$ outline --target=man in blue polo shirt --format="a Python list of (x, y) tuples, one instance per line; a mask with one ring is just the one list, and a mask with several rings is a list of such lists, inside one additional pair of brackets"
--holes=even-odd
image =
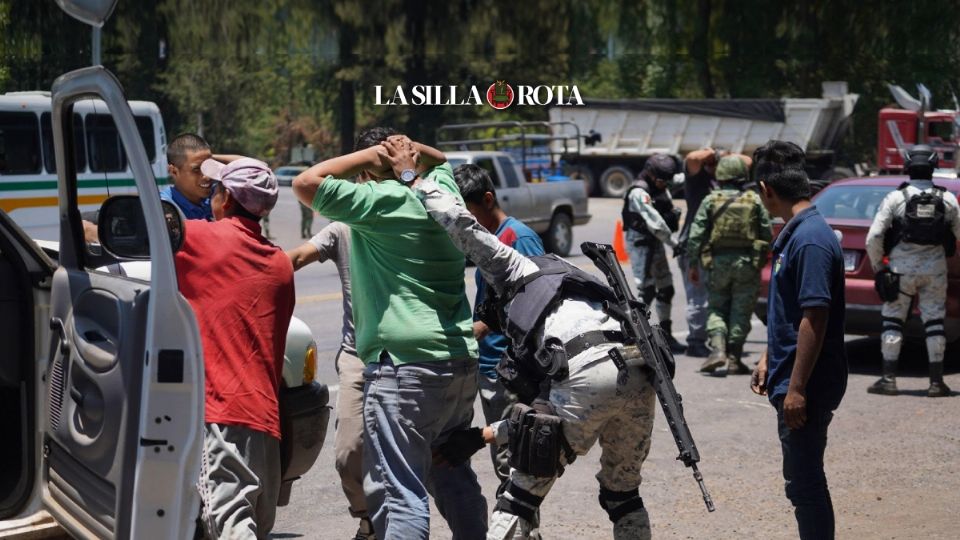
[(167, 151), (168, 169), (173, 183), (159, 190), (161, 199), (174, 203), (181, 209), (187, 219), (213, 220), (210, 202), (212, 181), (200, 171), (200, 166), (205, 160), (213, 157), (209, 144), (201, 136), (191, 133), (183, 133), (174, 138), (169, 144)]
[[(454, 170), (455, 180), (466, 207), (482, 226), (497, 236), (500, 241), (526, 256), (545, 255), (544, 247), (540, 238), (534, 231), (515, 218), (507, 215), (499, 205), (494, 185), (487, 171), (475, 164), (463, 164)], [(518, 401), (517, 397), (505, 389), (499, 382), (495, 369), (508, 345), (508, 340), (504, 335), (493, 332), (474, 315), (473, 332), (479, 346), (479, 391), (483, 413), (487, 425), (503, 419), (504, 411)], [(491, 456), (496, 474), (502, 485), (509, 479), (508, 450), (505, 445), (491, 445)], [(475, 307), (484, 302), (487, 286), (479, 270), (477, 268)]]
[(829, 423), (845, 392), (847, 379), (847, 363), (844, 345), (844, 264), (839, 242), (833, 231), (810, 201), (810, 184), (803, 167), (804, 156), (801, 149), (792, 143), (770, 141), (754, 153), (755, 171), (764, 204), (772, 215), (782, 218), (786, 223), (774, 243), (767, 312), (768, 350), (753, 373), (752, 388), (758, 394), (767, 394), (778, 415), (778, 429), (781, 442), (786, 495), (793, 505), (801, 539), (832, 539), (834, 535), (834, 514), (823, 465)]

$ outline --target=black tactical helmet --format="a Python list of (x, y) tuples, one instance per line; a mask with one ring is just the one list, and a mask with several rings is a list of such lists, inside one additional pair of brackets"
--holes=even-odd
[(928, 145), (924, 144), (913, 145), (907, 152), (904, 163), (904, 170), (916, 169), (929, 169), (931, 173), (938, 165), (939, 157), (937, 152)]
[(647, 159), (641, 172), (641, 176), (645, 173), (649, 173), (656, 178), (669, 182), (678, 171), (677, 161), (669, 155), (663, 154), (654, 154)]

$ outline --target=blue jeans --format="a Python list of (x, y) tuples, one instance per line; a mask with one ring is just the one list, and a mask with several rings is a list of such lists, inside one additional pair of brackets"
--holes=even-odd
[(828, 427), (833, 415), (832, 411), (813, 408), (808, 405), (806, 422), (802, 428), (795, 430), (789, 429), (784, 422), (783, 407), (783, 396), (773, 402), (778, 414), (778, 428), (783, 454), (783, 472), (786, 495), (794, 507), (800, 540), (833, 540), (835, 523), (832, 503), (828, 488), (824, 470), (824, 455), (827, 442)]
[(686, 295), (686, 303), (685, 310), (688, 329), (689, 333), (686, 341), (688, 346), (695, 343), (705, 344), (708, 337), (706, 328), (708, 313), (708, 293), (706, 284), (708, 277), (708, 270), (700, 268), (700, 281), (696, 284), (689, 281), (687, 274), (690, 262), (688, 256), (682, 256), (678, 261), (682, 276)]
[(364, 372), (364, 489), (369, 514), (378, 540), (403, 540), (428, 539), (430, 512), (428, 494), (434, 497), (440, 514), (446, 519), (455, 539), (484, 538), (487, 530), (487, 505), (469, 461), (457, 467), (432, 464), (432, 448), (445, 441), (451, 432), (470, 427), (477, 390), (477, 362), (473, 360), (416, 363), (395, 366), (388, 355), (382, 355), (380, 363), (368, 365)]

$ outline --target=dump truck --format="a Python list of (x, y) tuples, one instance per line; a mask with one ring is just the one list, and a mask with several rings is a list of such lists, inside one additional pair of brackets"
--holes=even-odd
[[(835, 159), (835, 149), (849, 128), (851, 115), (859, 96), (848, 91), (846, 82), (822, 82), (822, 98), (743, 99), (640, 99), (618, 100), (587, 99), (581, 107), (552, 107), (549, 111), (550, 124), (554, 127), (552, 149), (564, 162), (568, 176), (586, 181), (594, 195), (622, 197), (648, 157), (657, 153), (681, 156), (693, 150), (710, 147), (748, 154), (772, 138), (794, 142), (806, 151), (810, 178), (828, 180), (852, 176), (854, 171), (838, 166)], [(582, 145), (570, 146), (565, 139), (575, 135), (571, 125), (582, 137)], [(561, 145), (576, 149), (565, 152)]]

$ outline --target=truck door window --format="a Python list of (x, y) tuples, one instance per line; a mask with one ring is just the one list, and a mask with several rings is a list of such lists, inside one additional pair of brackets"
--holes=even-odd
[[(44, 163), (47, 174), (56, 174), (55, 153), (52, 132), (52, 126), (51, 113), (45, 111), (41, 116), (41, 129)], [(74, 141), (73, 139), (76, 168), (76, 172), (84, 172), (86, 168), (86, 151), (82, 117), (75, 113), (73, 119)]]
[(32, 112), (0, 112), (0, 175), (33, 174), (41, 172), (41, 162), (40, 133), (37, 115)]
[(154, 133), (153, 122), (151, 118), (147, 116), (136, 116), (134, 117), (138, 132), (145, 148), (148, 159), (151, 163), (155, 163), (156, 153), (156, 147)]
[(120, 172), (126, 170), (126, 159), (115, 123), (109, 114), (87, 114), (85, 124), (89, 154), (90, 172)]
[(494, 164), (492, 158), (478, 158), (474, 163), (488, 172), (495, 187), (499, 188), (504, 186), (502, 181), (497, 172)]
[(503, 156), (498, 156), (497, 160), (504, 177), (505, 185), (507, 187), (518, 187), (520, 184), (520, 180), (516, 172), (516, 168), (511, 160)]
[(945, 142), (953, 142), (954, 138), (954, 126), (953, 122), (947, 121), (941, 122), (930, 122), (928, 125), (928, 136), (932, 138), (938, 138)]

